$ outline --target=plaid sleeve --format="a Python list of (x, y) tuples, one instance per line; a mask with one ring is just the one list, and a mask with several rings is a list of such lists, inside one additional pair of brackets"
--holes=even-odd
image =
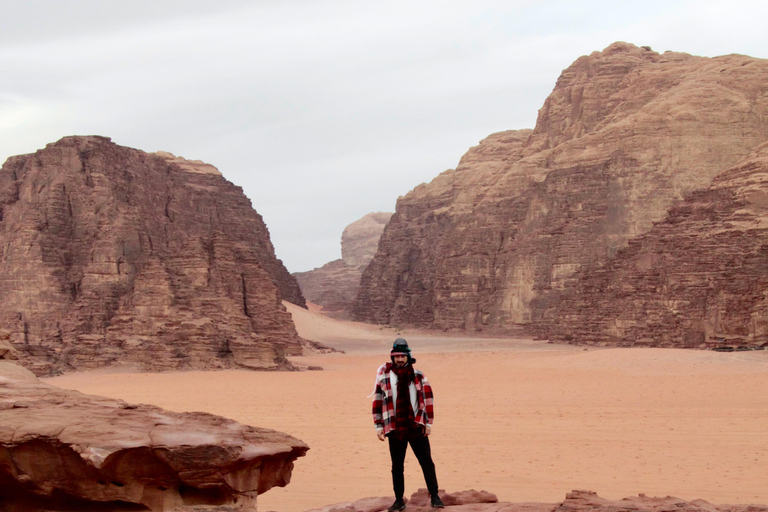
[(422, 386), (424, 397), (426, 414), (428, 419), (427, 423), (432, 426), (434, 419), (434, 410), (433, 406), (434, 402), (433, 393), (431, 386), (426, 378), (427, 377), (423, 377)]
[(384, 398), (381, 386), (381, 378), (380, 380), (381, 370), (377, 374), (376, 384), (373, 395), (372, 406), (372, 411), (373, 419), (376, 429), (384, 429), (384, 421), (382, 412), (383, 406)]

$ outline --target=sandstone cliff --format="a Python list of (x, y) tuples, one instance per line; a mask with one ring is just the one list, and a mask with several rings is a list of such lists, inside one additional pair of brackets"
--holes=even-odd
[(562, 73), (539, 114), (535, 129), (493, 134), (466, 153), (457, 166), (400, 198), (395, 213), (383, 233), (376, 256), (365, 271), (354, 309), (356, 319), (396, 325), (403, 324), (450, 329), (503, 329), (515, 324), (532, 324), (548, 317), (549, 296), (570, 287), (576, 275), (600, 267), (633, 239), (645, 233), (665, 217), (669, 207), (698, 189), (707, 188), (718, 173), (742, 161), (754, 147), (768, 139), (768, 61), (737, 55), (706, 58), (671, 52), (661, 54), (625, 43), (614, 43), (603, 51), (579, 58)]
[(294, 461), (309, 449), (305, 444), (292, 436), (271, 430), (241, 425), (231, 420), (205, 413), (174, 413), (150, 405), (131, 405), (124, 402), (60, 389), (40, 382), (31, 372), (8, 361), (0, 360), (0, 509), (9, 512), (72, 510), (112, 511), (123, 510), (171, 510), (184, 505), (214, 505), (233, 504), (255, 508), (256, 496), (276, 486), (289, 484)]
[(214, 167), (200, 162), (189, 162), (166, 153), (155, 155), (117, 145), (102, 137), (67, 137), (33, 154), (9, 158), (0, 171), (0, 327), (9, 330), (21, 362), (38, 375), (115, 364), (128, 364), (151, 370), (242, 367), (269, 369), (289, 366), (284, 355), (301, 353), (300, 341), (281, 299), (304, 305), (298, 285), (275, 256), (266, 226), (240, 189), (224, 179)]
[(388, 212), (376, 212), (368, 214), (347, 226), (342, 233), (341, 246), (342, 258), (328, 263), (311, 271), (293, 274), (298, 282), (304, 296), (312, 303), (323, 307), (323, 313), (342, 318), (348, 317), (358, 292), (361, 277), (365, 269), (375, 255), (381, 235), (392, 214)]
[(752, 156), (735, 167), (717, 176), (710, 187), (696, 192), (670, 209), (668, 216), (644, 235), (633, 240), (601, 268), (580, 275), (573, 285), (550, 299), (552, 303), (542, 324), (545, 333), (553, 339), (586, 343), (695, 347), (740, 346), (768, 346), (768, 145), (762, 145)]

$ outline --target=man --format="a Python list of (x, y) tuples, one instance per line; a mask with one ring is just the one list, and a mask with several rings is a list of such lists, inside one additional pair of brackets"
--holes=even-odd
[(372, 406), (373, 418), (378, 438), (382, 441), (388, 438), (392, 467), (392, 477), (395, 496), (395, 502), (388, 508), (389, 512), (403, 511), (406, 507), (404, 500), (404, 458), (409, 443), (421, 466), (433, 508), (443, 508), (444, 504), (438, 495), (438, 485), (428, 437), (433, 423), (433, 395), (431, 387), (423, 373), (413, 368), (413, 364), (417, 361), (411, 357), (411, 351), (405, 339), (397, 338), (390, 353), (391, 361), (378, 368)]

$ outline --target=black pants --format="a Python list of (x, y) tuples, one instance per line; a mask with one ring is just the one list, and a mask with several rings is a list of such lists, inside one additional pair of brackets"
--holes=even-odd
[(434, 463), (432, 461), (430, 444), (427, 436), (423, 435), (421, 427), (404, 432), (393, 431), (388, 434), (389, 448), (392, 465), (392, 471), (393, 487), (396, 499), (404, 498), (404, 462), (408, 443), (422, 468), (427, 488), (431, 496), (436, 496), (438, 492), (438, 486)]

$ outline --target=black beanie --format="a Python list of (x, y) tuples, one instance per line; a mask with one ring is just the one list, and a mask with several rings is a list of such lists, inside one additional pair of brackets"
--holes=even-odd
[(411, 356), (411, 350), (408, 345), (406, 340), (402, 338), (397, 338), (394, 343), (392, 349), (390, 353), (391, 358), (394, 362), (394, 355), (399, 354), (408, 356), (408, 363), (412, 364), (417, 361)]

